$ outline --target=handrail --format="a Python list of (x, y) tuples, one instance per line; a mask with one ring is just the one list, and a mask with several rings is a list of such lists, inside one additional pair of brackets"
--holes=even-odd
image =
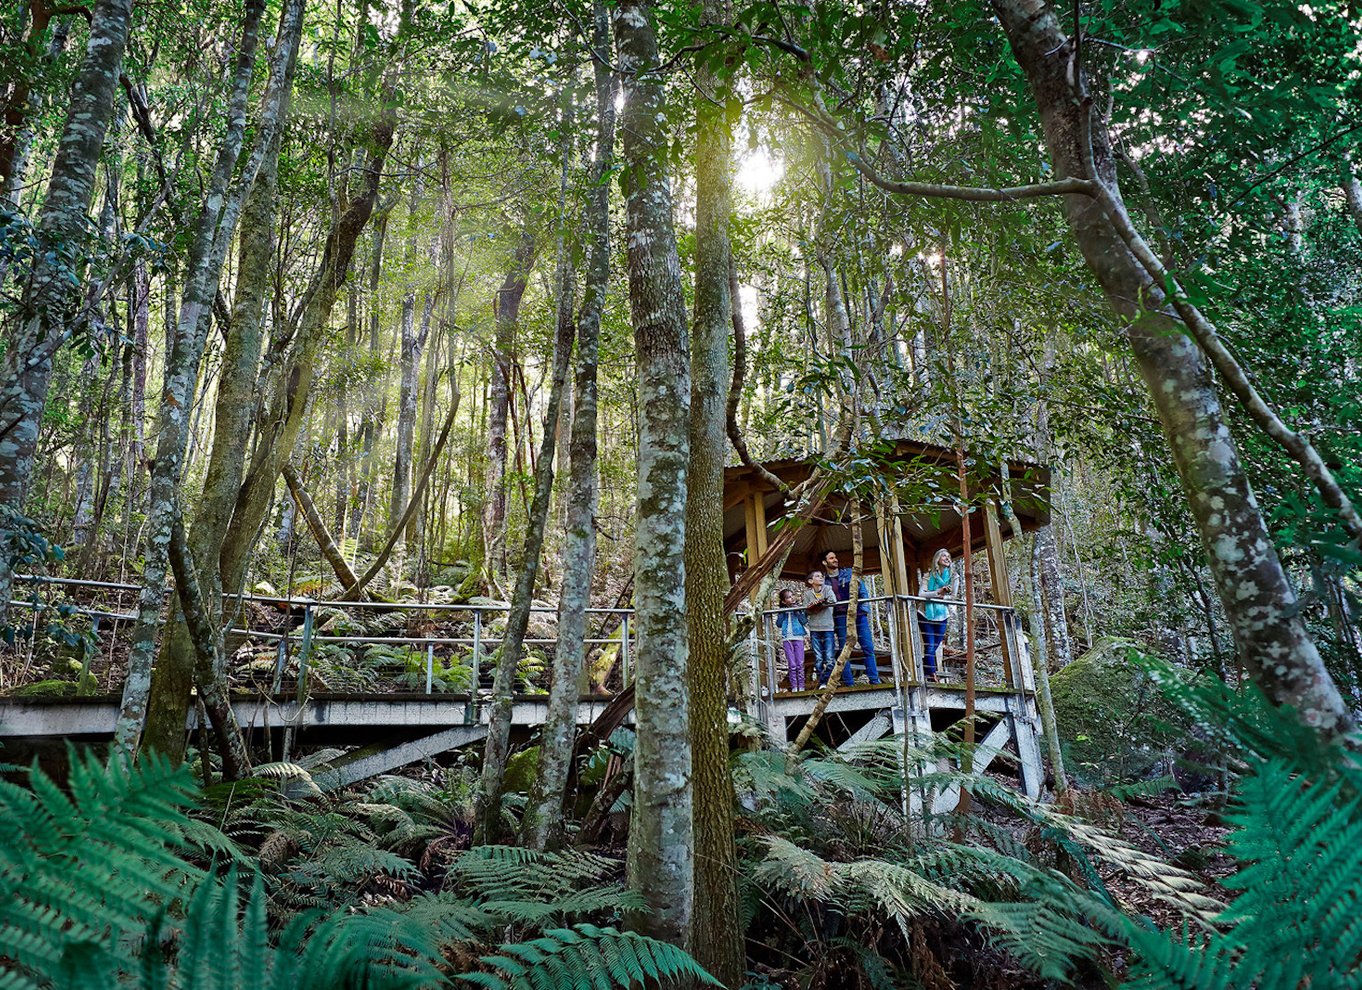
[[(858, 598), (857, 606), (896, 601), (904, 601), (966, 607), (967, 603), (961, 600), (934, 598), (929, 599), (922, 596), (901, 594), (889, 596), (882, 595)], [(1015, 612), (1015, 607), (993, 603), (973, 602), (972, 608), (1004, 612)], [(768, 616), (792, 612), (805, 611), (805, 605), (783, 608), (763, 609), (761, 615)], [(841, 600), (837, 605), (844, 605), (849, 603)], [(751, 614), (745, 612), (739, 614)]]
[[(469, 603), (435, 602), (380, 602), (316, 599), (305, 597), (286, 597), (226, 592), (221, 596), (226, 599), (291, 605), (301, 607), (312, 606), (361, 608), (376, 610), (411, 610), (508, 612), (511, 607), (510, 603), (477, 605)], [(124, 591), (141, 591), (140, 585), (37, 575), (15, 574), (14, 581), (102, 588)], [(633, 609), (621, 608), (588, 607), (584, 613), (591, 615), (633, 614)], [(557, 606), (532, 606), (528, 610), (533, 613), (557, 613)]]

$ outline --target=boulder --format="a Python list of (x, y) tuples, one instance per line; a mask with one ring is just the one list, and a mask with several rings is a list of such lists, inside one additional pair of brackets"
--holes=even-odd
[(1140, 779), (1168, 770), (1169, 757), (1179, 755), (1190, 741), (1187, 726), (1172, 706), (1166, 702), (1142, 661), (1152, 656), (1145, 646), (1130, 640), (1105, 637), (1063, 669), (1051, 675), (1051, 686), (1058, 729), (1064, 749), (1066, 766), (1080, 781), (1098, 786)]

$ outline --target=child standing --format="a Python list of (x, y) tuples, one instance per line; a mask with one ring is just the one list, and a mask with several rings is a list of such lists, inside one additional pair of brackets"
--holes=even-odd
[[(782, 634), (782, 646), (787, 663), (788, 679), (791, 691), (801, 691), (805, 689), (805, 626), (803, 613), (799, 611), (782, 611), (777, 614), (776, 623)], [(794, 598), (794, 593), (789, 589), (782, 589), (779, 594), (779, 608), (784, 609), (798, 609), (799, 605)]]
[(814, 569), (808, 576), (804, 601), (814, 656), (815, 673), (820, 686), (826, 683), (835, 663), (834, 606), (836, 600), (834, 592), (826, 583), (824, 572)]

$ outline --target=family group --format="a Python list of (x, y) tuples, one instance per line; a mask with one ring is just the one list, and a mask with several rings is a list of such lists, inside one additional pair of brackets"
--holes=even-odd
[[(801, 602), (792, 588), (781, 589), (776, 624), (781, 634), (790, 691), (806, 690), (806, 638), (812, 648), (817, 686), (825, 686), (847, 641), (847, 621), (853, 570), (849, 567), (839, 567), (837, 552), (828, 550), (820, 560), (820, 567), (810, 570)], [(919, 597), (927, 600), (918, 616), (924, 644), (923, 669), (929, 680), (936, 677), (938, 651), (945, 638), (949, 609), (938, 600), (949, 597), (952, 583), (950, 553), (942, 548), (936, 555)], [(869, 684), (881, 684), (871, 627), (867, 588), (862, 580), (857, 586), (856, 630)], [(845, 663), (840, 676), (846, 687), (855, 684), (851, 664)]]

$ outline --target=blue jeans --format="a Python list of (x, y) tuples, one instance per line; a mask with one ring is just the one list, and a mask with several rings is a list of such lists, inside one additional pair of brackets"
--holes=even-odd
[[(865, 667), (870, 684), (880, 683), (868, 613), (858, 611), (856, 622), (859, 644), (865, 655)], [(834, 621), (836, 648), (839, 653), (845, 645), (847, 637), (846, 613), (834, 614)], [(849, 659), (842, 672), (842, 683), (849, 686), (855, 683)]]
[(931, 620), (919, 617), (919, 623), (923, 639), (923, 667), (925, 675), (935, 677), (937, 670), (937, 653), (945, 638), (947, 623), (947, 619)]
[(834, 666), (836, 652), (835, 635), (833, 630), (811, 630), (810, 633), (814, 658), (815, 675), (820, 686), (825, 684)]

